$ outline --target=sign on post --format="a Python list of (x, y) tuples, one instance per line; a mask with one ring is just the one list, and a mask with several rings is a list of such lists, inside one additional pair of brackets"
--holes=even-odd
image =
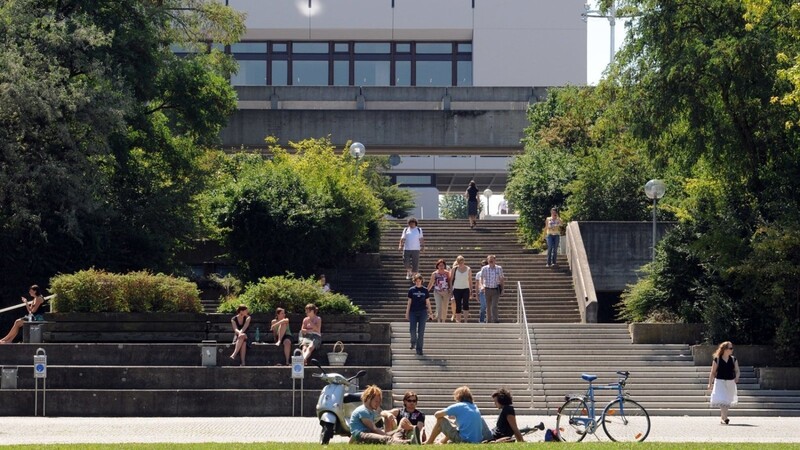
[(304, 359), (300, 350), (301, 349), (295, 349), (294, 353), (291, 359), (291, 364), (292, 372), (291, 377), (294, 379), (304, 379)]
[(44, 348), (38, 348), (34, 357), (34, 378), (47, 378), (47, 357)]
[(45, 350), (42, 348), (38, 348), (34, 356), (34, 374), (35, 384), (34, 395), (35, 401), (34, 412), (34, 416), (38, 416), (38, 403), (39, 379), (42, 379), (43, 386), (42, 389), (42, 400), (43, 409), (42, 407), (43, 416), (46, 416), (46, 387), (47, 365), (47, 358)]

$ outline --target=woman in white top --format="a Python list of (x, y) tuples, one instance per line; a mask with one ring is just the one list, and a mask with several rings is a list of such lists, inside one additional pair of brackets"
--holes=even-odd
[(472, 275), (471, 268), (465, 264), (465, 258), (460, 254), (456, 259), (454, 266), (451, 272), (451, 281), (453, 289), (453, 296), (455, 300), (455, 306), (456, 322), (468, 322), (469, 318), (469, 302), (471, 287)]

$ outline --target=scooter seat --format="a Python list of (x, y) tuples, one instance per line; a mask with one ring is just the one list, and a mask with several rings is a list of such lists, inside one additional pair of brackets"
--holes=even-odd
[(361, 402), (361, 394), (348, 393), (344, 395), (344, 400), (343, 398), (344, 403), (354, 403)]

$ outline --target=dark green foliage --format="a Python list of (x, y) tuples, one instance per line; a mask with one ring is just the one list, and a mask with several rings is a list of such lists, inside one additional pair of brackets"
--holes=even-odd
[(245, 288), (245, 292), (237, 298), (231, 298), (220, 304), (217, 312), (224, 313), (234, 313), (239, 304), (246, 304), (251, 313), (274, 313), (276, 308), (281, 307), (287, 310), (287, 312), (303, 314), (305, 306), (310, 303), (317, 306), (320, 314), (364, 314), (359, 308), (351, 303), (349, 298), (341, 294), (322, 291), (316, 281), (312, 278), (296, 278), (291, 274), (287, 276), (278, 276), (260, 279), (255, 283), (249, 283)]
[[(407, 189), (403, 189), (396, 185), (391, 184), (390, 178), (383, 174), (391, 168), (388, 156), (368, 156), (364, 159), (366, 163), (362, 175), (376, 197), (382, 202), (387, 214), (395, 218), (405, 218), (414, 207), (414, 197), (413, 192)], [(375, 232), (380, 232), (377, 228)]]
[(172, 42), (190, 43), (213, 36), (229, 41), (242, 32), (241, 18), (220, 4), (188, 0), (142, 1), (90, 0), (45, 1), (33, 0), (10, 0), (0, 3), (0, 169), (0, 269), (7, 277), (1, 290), (16, 291), (35, 280), (40, 284), (54, 274), (94, 266), (112, 270), (169, 268), (174, 250), (197, 233), (194, 197), (205, 182), (197, 169), (198, 145), (213, 142), (235, 106), (235, 96), (226, 79), (233, 67), (226, 56), (201, 54), (179, 60), (168, 48)]
[(259, 155), (243, 155), (222, 156), (218, 163), (223, 173), (217, 195), (211, 199), (213, 217), (244, 278), (252, 281), (261, 277), (289, 272), (307, 275), (313, 274), (318, 267), (332, 267), (347, 256), (363, 250), (377, 247), (382, 212), (381, 203), (361, 176), (365, 169), (365, 160), (357, 167), (349, 155), (336, 155), (328, 139), (306, 140), (295, 145), (295, 154), (290, 154), (275, 146), (271, 148), (274, 158), (267, 161)]
[(124, 275), (110, 273), (100, 270), (91, 269), (69, 274), (57, 275), (50, 280), (51, 290), (57, 296), (52, 300), (51, 311), (60, 313), (77, 312), (203, 312), (197, 285), (185, 279), (176, 278), (162, 274), (152, 274), (148, 272), (132, 272)]

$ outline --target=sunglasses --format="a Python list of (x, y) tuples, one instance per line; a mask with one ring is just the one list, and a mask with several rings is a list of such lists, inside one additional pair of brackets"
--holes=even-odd
[(417, 403), (418, 399), (414, 398), (415, 399), (406, 399), (405, 401), (412, 403)]

